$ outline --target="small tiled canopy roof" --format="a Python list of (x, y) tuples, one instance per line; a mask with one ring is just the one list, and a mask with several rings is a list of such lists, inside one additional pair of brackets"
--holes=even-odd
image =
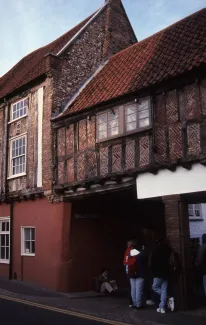
[(46, 54), (51, 53), (55, 55), (80, 31), (80, 29), (96, 14), (94, 13), (72, 29), (54, 41), (47, 45), (38, 49), (33, 52), (29, 54), (21, 60), (10, 70), (6, 74), (0, 78), (0, 99), (4, 97), (8, 94), (19, 88), (24, 85), (25, 85), (33, 80), (46, 73), (46, 66), (44, 58)]
[(197, 67), (206, 62), (206, 7), (144, 40), (135, 44), (111, 57), (106, 65), (94, 77), (80, 93), (69, 107), (64, 111), (63, 116), (79, 112), (85, 109), (135, 91), (140, 90), (148, 86), (168, 79), (179, 75), (187, 71)]

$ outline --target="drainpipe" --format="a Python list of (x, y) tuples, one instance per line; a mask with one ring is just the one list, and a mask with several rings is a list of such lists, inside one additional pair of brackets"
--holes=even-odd
[(9, 270), (9, 280), (12, 280), (13, 276), (13, 224), (14, 208), (14, 204), (13, 199), (10, 203), (10, 256), (9, 261), (10, 259)]

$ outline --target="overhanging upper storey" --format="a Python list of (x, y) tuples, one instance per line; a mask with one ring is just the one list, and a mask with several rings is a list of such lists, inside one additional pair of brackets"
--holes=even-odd
[(206, 122), (206, 54), (205, 50), (206, 30), (205, 26), (206, 10), (203, 9), (143, 41), (111, 57), (108, 61), (79, 92), (60, 115), (53, 121), (56, 137), (56, 152), (54, 176), (56, 190), (62, 193), (72, 191), (69, 195), (80, 190), (90, 190), (90, 186), (111, 186), (107, 181), (120, 183), (125, 181), (125, 177), (134, 177), (138, 174), (146, 171), (157, 173), (159, 169), (166, 168), (174, 171), (179, 164), (188, 170), (195, 161), (199, 161), (204, 165), (206, 156), (205, 126)]

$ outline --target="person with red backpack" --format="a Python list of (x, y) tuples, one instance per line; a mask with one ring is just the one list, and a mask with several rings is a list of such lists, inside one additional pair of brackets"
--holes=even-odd
[(125, 252), (124, 257), (123, 263), (125, 267), (125, 271), (127, 276), (129, 287), (129, 307), (133, 307), (133, 301), (131, 295), (131, 289), (130, 278), (128, 274), (128, 270), (129, 266), (130, 266), (135, 263), (136, 260), (135, 257), (130, 257), (130, 252), (133, 248), (133, 241), (131, 240), (130, 239), (127, 243), (127, 248)]
[(143, 251), (138, 251), (136, 243), (135, 245), (134, 243), (133, 248), (130, 252), (129, 260), (130, 259), (132, 259), (133, 263), (131, 263), (128, 267), (128, 274), (130, 278), (131, 290), (131, 294), (133, 302), (133, 308), (138, 309), (142, 308), (143, 306), (143, 296), (144, 292), (145, 276), (146, 270), (145, 259), (143, 255)]

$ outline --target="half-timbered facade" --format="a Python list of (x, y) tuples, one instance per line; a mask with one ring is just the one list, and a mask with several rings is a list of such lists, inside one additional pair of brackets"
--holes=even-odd
[[(195, 75), (190, 84), (180, 86), (174, 89), (145, 97), (133, 96), (122, 101), (118, 99), (115, 104), (106, 105), (104, 109), (97, 109), (87, 112), (82, 120), (81, 115), (74, 117), (77, 121), (72, 123), (67, 122), (65, 126), (57, 126), (65, 122), (60, 121), (55, 124), (56, 130), (56, 165), (54, 176), (56, 190), (70, 192), (70, 196), (80, 195), (92, 188), (92, 184), (101, 183), (110, 179), (119, 181), (122, 177), (135, 175), (148, 170), (155, 174), (161, 168), (169, 168), (174, 171), (177, 166), (182, 165), (186, 168), (191, 168), (192, 162), (200, 161), (204, 165), (205, 153), (205, 113), (206, 79), (202, 78), (197, 80)], [(81, 185), (82, 191), (78, 190)]]
[[(65, 105), (61, 113), (52, 120), (54, 133), (54, 192), (66, 202), (72, 202), (74, 211), (79, 211), (83, 214), (93, 211), (93, 206), (98, 204), (98, 213), (105, 209), (104, 205), (112, 205), (113, 212), (120, 205), (127, 219), (131, 213), (136, 215), (142, 227), (149, 214), (145, 212), (150, 204), (150, 223), (155, 216), (156, 222), (163, 231), (164, 227), (158, 217), (162, 216), (161, 208), (164, 208), (165, 231), (175, 251), (179, 254), (182, 264), (182, 273), (179, 284), (179, 304), (183, 307), (188, 306), (190, 276), (189, 231), (189, 220), (187, 212), (187, 203), (192, 200), (202, 200), (201, 192), (206, 190), (204, 186), (193, 186), (177, 191), (178, 184), (172, 187), (168, 182), (172, 174), (176, 177), (181, 169), (179, 182), (185, 182), (185, 178), (191, 177), (192, 182), (201, 170), (203, 179), (205, 176), (206, 146), (205, 137), (206, 109), (206, 70), (205, 51), (206, 11), (203, 9), (150, 37), (112, 56), (104, 66), (87, 81)], [(132, 189), (137, 191), (135, 200), (139, 202), (138, 198), (147, 199), (131, 211)], [(167, 190), (160, 192), (156, 187), (156, 183), (162, 185)], [(170, 174), (169, 178), (161, 176), (165, 169)], [(117, 221), (116, 230), (123, 232), (121, 227)], [(119, 194), (119, 202), (115, 198)], [(154, 201), (157, 205), (154, 211)], [(133, 222), (133, 228), (138, 226)]]

